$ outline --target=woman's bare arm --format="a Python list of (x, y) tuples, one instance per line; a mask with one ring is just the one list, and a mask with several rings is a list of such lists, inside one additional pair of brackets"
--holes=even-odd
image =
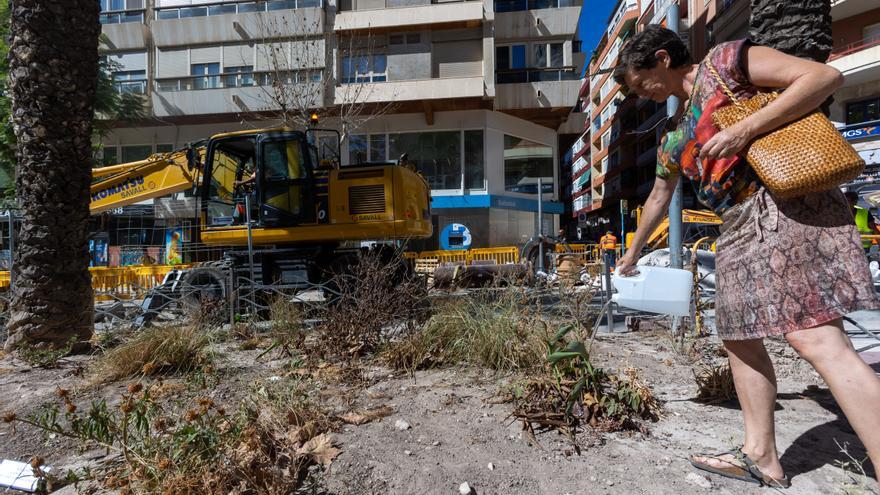
[(633, 237), (631, 245), (627, 250), (625, 255), (619, 260), (618, 265), (624, 275), (630, 266), (634, 266), (639, 254), (644, 247), (649, 236), (656, 228), (667, 213), (668, 207), (680, 177), (674, 176), (668, 179), (657, 178), (640, 217), (639, 225)]
[(759, 46), (746, 47), (745, 64), (751, 84), (761, 87), (785, 89), (775, 101), (736, 124), (713, 136), (701, 149), (700, 157), (706, 159), (722, 158), (734, 155), (743, 149), (749, 142), (762, 134), (772, 131), (814, 110), (843, 83), (843, 75), (836, 69), (827, 65), (788, 55), (770, 48)]

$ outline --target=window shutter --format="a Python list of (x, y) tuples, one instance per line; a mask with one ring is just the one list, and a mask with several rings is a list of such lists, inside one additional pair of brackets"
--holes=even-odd
[(163, 50), (159, 49), (157, 55), (157, 78), (169, 78), (184, 77), (189, 75), (188, 49), (176, 50)]
[(482, 75), (482, 41), (475, 40), (473, 41), (465, 41), (434, 43), (433, 51), (434, 67), (434, 77), (444, 78), (461, 77), (473, 77)]
[(190, 64), (198, 64), (219, 63), (221, 58), (221, 46), (214, 46), (212, 47), (208, 47), (192, 48), (190, 56), (191, 58)]
[(246, 66), (254, 66), (254, 45), (241, 44), (239, 45), (223, 45), (223, 62), (224, 68)]
[(119, 65), (119, 71), (146, 71), (147, 67), (147, 54), (143, 52), (138, 52), (136, 53), (130, 53), (114, 54), (108, 55), (111, 61)]

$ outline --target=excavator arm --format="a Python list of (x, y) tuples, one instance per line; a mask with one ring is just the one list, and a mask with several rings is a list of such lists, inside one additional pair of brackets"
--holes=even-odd
[(199, 158), (199, 163), (204, 155), (204, 147), (184, 149), (166, 153), (158, 153), (140, 161), (100, 168), (93, 169), (93, 183), (90, 190), (91, 198), (90, 209), (93, 214), (186, 190), (192, 188), (199, 180), (199, 167), (190, 167), (189, 153), (195, 153)]
[[(721, 219), (712, 212), (707, 210), (687, 210), (682, 210), (682, 222), (687, 223), (709, 225), (716, 225), (721, 224)], [(646, 245), (652, 249), (654, 249), (667, 245), (669, 234), (669, 219), (667, 215), (650, 235), (647, 240)], [(641, 207), (637, 211), (637, 224), (640, 220), (641, 212)]]

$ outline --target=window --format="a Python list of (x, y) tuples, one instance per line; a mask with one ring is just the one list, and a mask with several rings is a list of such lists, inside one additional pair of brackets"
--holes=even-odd
[(294, 0), (270, 0), (268, 3), (268, 10), (271, 11), (281, 10), (288, 9), (295, 9), (296, 5)]
[(215, 15), (232, 14), (236, 13), (236, 5), (216, 5), (214, 6), (209, 6), (208, 9), (207, 15), (211, 16)]
[(143, 9), (144, 7), (144, 0), (100, 0), (100, 4), (101, 12), (130, 10)]
[(385, 54), (378, 54), (370, 56), (349, 56), (343, 57), (342, 68), (343, 76), (342, 83), (367, 82), (381, 82), (386, 81), (387, 62)]
[(101, 10), (100, 19), (100, 24), (111, 24), (137, 22), (144, 23), (144, 0), (101, 0), (100, 5)]
[(180, 18), (186, 18), (207, 16), (207, 7), (190, 7), (188, 8), (183, 8), (179, 9), (179, 14)]
[(880, 38), (880, 23), (870, 25), (863, 27), (863, 40), (869, 40), (877, 38)]
[(561, 67), (564, 65), (563, 56), (563, 43), (538, 43), (532, 45), (533, 58), (532, 62), (532, 66), (537, 68), (554, 67)]
[(220, 79), (218, 75), (220, 74), (220, 63), (207, 63), (205, 64), (193, 64), (191, 67), (191, 76), (206, 76), (204, 77), (195, 77), (193, 81), (194, 89), (212, 89), (220, 87)]
[(113, 73), (114, 84), (117, 90), (121, 93), (145, 94), (146, 84), (146, 71), (140, 70), (135, 71), (118, 71)]
[(107, 166), (114, 165), (118, 163), (118, 151), (116, 145), (105, 145), (102, 150), (103, 156), (101, 162), (101, 166)]
[(880, 120), (880, 96), (846, 104), (846, 124), (849, 125)]
[(225, 87), (229, 88), (234, 87), (254, 86), (253, 66), (236, 66), (234, 67), (224, 67), (224, 73), (228, 74), (224, 76), (225, 82)]
[(134, 145), (130, 146), (121, 146), (121, 163), (128, 163), (145, 159), (152, 154), (152, 145)]
[(169, 143), (167, 144), (157, 144), (156, 147), (156, 152), (159, 153), (165, 153), (173, 151), (173, 145)]
[(542, 43), (538, 44), (532, 45), (533, 51), (533, 67), (547, 67), (547, 45)]
[(384, 134), (375, 134), (370, 136), (369, 143), (370, 153), (369, 151), (370, 161), (377, 162), (386, 160), (386, 152), (387, 136)]
[(338, 145), (339, 144), (337, 136), (318, 136), (318, 153), (322, 166), (324, 166), (326, 161), (328, 166), (334, 163), (338, 163), (339, 154)]
[(553, 153), (552, 147), (513, 136), (505, 135), (503, 156), (504, 162), (505, 190), (512, 192), (531, 194), (537, 194), (537, 178), (542, 178), (542, 193), (550, 193), (554, 192)]
[(462, 186), (461, 153), (461, 131), (440, 132), (401, 133), (388, 135), (389, 155), (395, 158), (407, 153), (410, 160), (425, 177), (431, 188), (436, 190), (447, 189), (459, 190)]
[(523, 45), (515, 45), (496, 47), (496, 68), (499, 70), (524, 69), (526, 66), (526, 45), (522, 44)]
[(395, 34), (389, 35), (389, 45), (401, 46), (421, 44), (420, 33), (405, 33)]
[(353, 165), (367, 162), (367, 139), (366, 135), (351, 135), (349, 138), (349, 142), (348, 146), (349, 150), (349, 164)]
[(471, 130), (469, 131), (464, 131), (464, 177), (466, 189), (482, 189), (486, 188), (485, 181), (484, 148), (484, 130)]
[[(242, 215), (236, 211), (236, 203), (242, 204), (244, 191), (241, 187), (236, 187), (235, 182), (248, 178), (254, 172), (255, 154), (254, 140), (250, 137), (225, 139), (214, 143), (209, 151), (210, 170), (207, 188), (207, 225), (230, 225), (234, 223), (242, 223)], [(254, 218), (256, 212), (252, 211)]]

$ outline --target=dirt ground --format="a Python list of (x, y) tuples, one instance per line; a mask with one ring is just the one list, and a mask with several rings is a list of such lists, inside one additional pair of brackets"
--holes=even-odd
[[(516, 376), (463, 368), (418, 372), (413, 376), (372, 365), (366, 368), (361, 386), (348, 386), (337, 394), (330, 385), (324, 391), (338, 413), (349, 407), (393, 406), (394, 415), (360, 426), (344, 426), (333, 435), (343, 452), (320, 478), (320, 494), (454, 494), (465, 481), (477, 494), (630, 494), (695, 493), (750, 494), (768, 490), (742, 482), (696, 474), (687, 461), (689, 453), (727, 450), (741, 440), (741, 420), (737, 402), (709, 406), (695, 402), (696, 389), (690, 366), (675, 357), (664, 334), (638, 333), (598, 336), (593, 363), (615, 371), (627, 366), (638, 367), (664, 406), (664, 418), (649, 425), (650, 433), (578, 434), (582, 455), (573, 454), (569, 442), (555, 432), (538, 435), (542, 449), (529, 445), (519, 423), (509, 418), (513, 405), (490, 400)], [(819, 377), (782, 342), (768, 341), (778, 374), (777, 434), (783, 464), (794, 483), (788, 493), (805, 494), (848, 493), (856, 475), (838, 466), (848, 460), (836, 443), (846, 446), (852, 458), (865, 459), (865, 452)], [(15, 410), (20, 416), (53, 399), (56, 386), (73, 389), (75, 402), (84, 403), (97, 396), (112, 398), (125, 388), (126, 382), (83, 390), (81, 372), (89, 357), (65, 358), (58, 369), (36, 369), (8, 356), (0, 360), (0, 412)], [(0, 457), (25, 461), (36, 454), (44, 457), (49, 465), (64, 469), (100, 457), (100, 452), (80, 453), (76, 445), (62, 438), (47, 439), (30, 428), (0, 426)], [(217, 365), (221, 382), (204, 392), (219, 402), (234, 400), (245, 389), (278, 374), (285, 360), (256, 360), (259, 350), (245, 351), (226, 344)], [(408, 422), (409, 428), (402, 429), (397, 420)], [(77, 493), (69, 486), (64, 493)]]

